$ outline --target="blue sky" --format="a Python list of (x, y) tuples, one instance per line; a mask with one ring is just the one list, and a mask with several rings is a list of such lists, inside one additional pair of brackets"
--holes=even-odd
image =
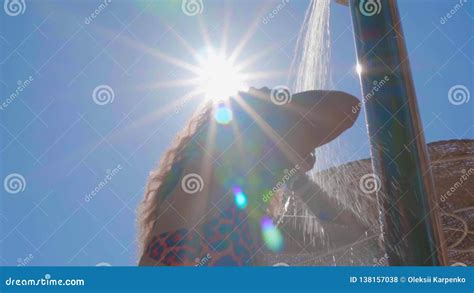
[[(93, 265), (104, 262), (114, 265), (133, 265), (136, 261), (136, 234), (135, 211), (142, 194), (147, 175), (199, 103), (198, 99), (183, 104), (179, 109), (167, 107), (188, 91), (189, 87), (162, 87), (164, 82), (190, 77), (190, 73), (160, 58), (157, 51), (194, 65), (195, 59), (179, 40), (184, 39), (197, 51), (203, 50), (206, 44), (202, 28), (207, 30), (212, 44), (218, 48), (225, 33), (230, 50), (236, 47), (254, 21), (259, 24), (238, 60), (243, 60), (271, 47), (270, 53), (253, 65), (254, 71), (276, 71), (282, 74), (251, 82), (256, 87), (285, 84), (296, 40), (308, 1), (290, 1), (267, 24), (262, 22), (263, 17), (276, 8), (280, 1), (232, 1), (204, 0), (203, 12), (196, 17), (183, 14), (180, 1), (111, 1), (93, 18), (87, 19), (103, 1), (25, 1), (25, 9), (18, 16), (9, 16), (6, 10), (0, 12), (1, 71), (0, 75), (1, 103), (8, 103), (0, 111), (0, 173), (2, 180), (11, 174), (20, 174), (24, 179), (24, 190), (13, 194), (1, 188), (0, 215), (0, 265)], [(453, 86), (464, 86), (471, 94), (474, 90), (473, 69), (473, 6), (470, 0), (452, 13), (458, 0), (399, 0), (399, 6), (407, 42), (426, 140), (433, 141), (474, 137), (474, 100), (457, 105), (449, 102), (448, 93)], [(332, 40), (331, 79), (336, 88), (360, 97), (359, 79), (355, 71), (355, 53), (350, 16), (347, 7), (333, 4), (331, 8), (331, 30)], [(338, 161), (354, 160), (370, 156), (363, 112), (354, 127), (332, 144), (340, 149)], [(103, 105), (95, 104), (91, 94), (99, 85), (106, 85), (113, 91), (114, 101)], [(14, 100), (8, 100), (20, 84), (23, 89)], [(112, 177), (104, 187), (98, 188), (108, 175)], [(226, 35), (224, 19), (230, 19)], [(440, 20), (449, 13), (447, 21)]]

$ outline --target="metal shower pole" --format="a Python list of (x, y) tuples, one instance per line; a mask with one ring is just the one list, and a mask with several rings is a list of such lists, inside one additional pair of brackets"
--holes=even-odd
[(422, 265), (427, 266), (446, 265), (447, 261), (440, 222), (437, 209), (437, 200), (421, 122), (403, 33), (396, 0), (349, 0), (348, 4), (351, 12), (358, 62), (362, 69), (360, 77), (364, 99), (374, 172), (381, 182), (381, 187), (377, 194), (383, 237), (390, 265)]

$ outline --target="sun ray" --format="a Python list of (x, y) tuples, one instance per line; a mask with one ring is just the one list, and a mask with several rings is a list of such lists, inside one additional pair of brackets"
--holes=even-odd
[(302, 159), (282, 138), (263, 118), (242, 99), (236, 99), (236, 100), (242, 108), (244, 110), (248, 113), (265, 134), (271, 139), (280, 150), (290, 161), (294, 162), (303, 161), (303, 157)]
[(271, 78), (285, 76), (287, 71), (281, 70), (278, 71), (269, 71), (251, 72), (242, 74), (242, 78), (246, 80), (253, 80), (267, 78)]
[(214, 47), (215, 44), (212, 43), (210, 35), (206, 25), (205, 24), (203, 19), (199, 17), (198, 22), (199, 27), (205, 46), (209, 48), (212, 47)]
[(246, 59), (240, 62), (239, 61), (239, 66), (241, 69), (245, 69), (251, 66), (257, 62), (257, 61), (262, 59), (275, 49), (276, 45), (275, 45), (265, 48), (249, 57)]
[(181, 45), (193, 56), (197, 56), (198, 54), (197, 50), (189, 43), (172, 27), (170, 27), (169, 30), (176, 38)]
[(119, 133), (115, 133), (110, 136), (110, 140), (117, 139), (122, 139), (128, 135), (126, 134), (132, 132), (147, 126), (155, 124), (157, 120), (162, 119), (165, 115), (170, 114), (173, 110), (177, 114), (189, 103), (198, 98), (198, 93), (195, 89), (183, 95), (171, 103), (165, 105), (143, 117), (138, 120), (134, 121), (134, 123), (122, 129)]
[(154, 57), (167, 63), (194, 73), (198, 72), (199, 68), (191, 63), (186, 62), (179, 58), (177, 58), (162, 52), (155, 48), (150, 47), (143, 43), (140, 43), (127, 37), (121, 36), (119, 39), (131, 47), (140, 50), (144, 53), (149, 54)]
[(242, 51), (250, 40), (251, 40), (254, 35), (259, 28), (263, 14), (267, 12), (266, 11), (265, 6), (262, 6), (258, 12), (257, 15), (254, 20), (250, 25), (248, 30), (247, 30), (243, 36), (239, 41), (233, 52), (231, 53), (229, 58), (231, 61), (235, 61), (240, 55)]
[[(182, 61), (182, 59), (174, 57), (160, 51), (156, 48), (153, 48), (143, 43), (125, 36), (124, 33), (118, 37), (118, 40), (122, 42), (132, 48), (139, 50), (144, 53), (149, 54), (154, 57), (170, 64), (186, 70), (190, 72), (195, 72), (199, 69), (195, 65)], [(187, 50), (192, 54), (195, 52), (190, 45), (186, 43), (186, 41), (175, 32), (171, 26), (167, 26), (168, 31), (172, 32), (178, 39), (183, 46)], [(102, 32), (109, 35), (113, 36), (117, 35), (115, 31), (103, 28), (99, 28)]]
[(224, 24), (222, 30), (221, 42), (220, 46), (223, 52), (227, 52), (228, 40), (228, 34), (232, 17), (232, 11), (229, 6), (229, 3), (226, 8), (226, 10), (224, 18)]
[(152, 84), (148, 84), (140, 86), (139, 87), (139, 88), (144, 89), (158, 89), (173, 88), (185, 86), (194, 86), (198, 85), (199, 81), (199, 77), (194, 77), (190, 78), (187, 78), (170, 80), (162, 81), (158, 81)]

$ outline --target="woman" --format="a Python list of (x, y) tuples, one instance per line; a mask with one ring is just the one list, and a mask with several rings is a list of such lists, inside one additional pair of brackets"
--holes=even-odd
[(258, 252), (267, 249), (278, 251), (282, 249), (281, 238), (272, 220), (267, 216), (269, 199), (268, 194), (285, 184), (292, 169), (301, 174), (311, 169), (315, 163), (312, 154), (315, 148), (331, 141), (352, 125), (357, 117), (358, 100), (352, 96), (338, 91), (309, 91), (290, 96), (288, 92), (265, 88), (258, 90), (253, 88), (246, 92), (241, 92), (235, 97), (220, 103), (209, 102), (194, 116), (163, 157), (158, 168), (151, 173), (139, 214), (141, 235), (142, 254), (139, 264), (148, 266), (159, 265), (233, 265), (259, 265)]

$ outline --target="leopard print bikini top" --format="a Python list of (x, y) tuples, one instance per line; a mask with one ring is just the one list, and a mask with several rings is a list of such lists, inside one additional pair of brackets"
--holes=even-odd
[(253, 257), (255, 253), (258, 249), (257, 244), (257, 240), (252, 239), (246, 210), (239, 210), (236, 206), (231, 206), (224, 211), (221, 215), (213, 218), (204, 223), (203, 228), (191, 230), (183, 228), (165, 232), (153, 237), (145, 252), (150, 258), (161, 264), (171, 266), (249, 266), (254, 262)]

